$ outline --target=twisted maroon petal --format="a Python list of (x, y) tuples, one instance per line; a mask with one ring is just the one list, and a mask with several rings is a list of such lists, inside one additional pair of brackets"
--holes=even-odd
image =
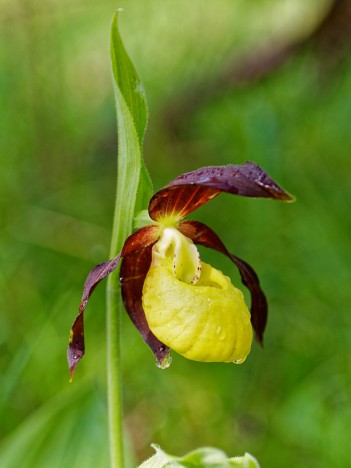
[(154, 195), (151, 200), (149, 206), (149, 216), (156, 221), (168, 216), (176, 216), (179, 220), (218, 195), (222, 192), (248, 197), (269, 198), (288, 202), (294, 200), (294, 197), (285, 191), (274, 181), (267, 175), (265, 171), (256, 164), (252, 162), (247, 162), (241, 165), (213, 166), (201, 168), (197, 170), (182, 175), (178, 177)]
[(90, 297), (95, 288), (99, 283), (104, 278), (117, 268), (121, 256), (119, 255), (111, 260), (102, 263), (94, 267), (90, 272), (84, 284), (83, 293), (79, 309), (79, 313), (72, 326), (70, 333), (69, 344), (67, 352), (67, 355), (71, 379), (73, 378), (74, 372), (77, 365), (84, 355), (85, 350), (84, 337), (84, 313)]
[(74, 322), (71, 328), (67, 355), (70, 373), (72, 379), (77, 365), (84, 355), (85, 351), (84, 334), (84, 313), (91, 295), (98, 284), (103, 279), (116, 269), (119, 263), (120, 258), (130, 255), (137, 250), (154, 243), (157, 239), (159, 234), (159, 226), (148, 226), (140, 229), (128, 237), (123, 247), (122, 252), (113, 259), (102, 263), (94, 267), (89, 274), (84, 284), (83, 293), (79, 309), (79, 313)]
[(267, 321), (268, 311), (268, 306), (266, 298), (260, 286), (259, 280), (257, 275), (250, 265), (238, 257), (230, 253), (216, 233), (203, 223), (195, 221), (185, 221), (180, 223), (179, 229), (184, 235), (193, 240), (194, 243), (208, 247), (220, 252), (225, 255), (233, 261), (239, 269), (243, 284), (248, 288), (251, 294), (251, 322), (256, 334), (256, 337), (260, 344), (263, 345), (263, 336)]
[(120, 280), (122, 296), (124, 304), (129, 316), (144, 340), (149, 346), (153, 352), (159, 365), (161, 366), (169, 354), (169, 349), (165, 344), (158, 340), (149, 328), (142, 305), (142, 291), (145, 278), (151, 264), (152, 250), (152, 244), (133, 252), (123, 258), (120, 271)]

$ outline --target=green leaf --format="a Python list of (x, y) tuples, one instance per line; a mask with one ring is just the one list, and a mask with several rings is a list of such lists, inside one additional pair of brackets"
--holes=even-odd
[(151, 180), (144, 163), (142, 153), (143, 138), (146, 128), (148, 115), (145, 95), (141, 82), (133, 65), (125, 49), (119, 33), (118, 24), (119, 11), (117, 11), (112, 21), (111, 34), (111, 54), (113, 77), (114, 77), (118, 132), (118, 172), (114, 234), (111, 252), (113, 256), (120, 251), (126, 238), (132, 231), (134, 215), (141, 210), (146, 208), (153, 191)]
[(177, 468), (181, 467), (190, 468), (228, 468), (232, 467), (251, 468), (259, 468), (259, 465), (256, 459), (248, 453), (241, 457), (234, 457), (229, 459), (225, 453), (219, 449), (208, 447), (199, 448), (189, 453), (183, 457), (175, 457), (166, 453), (157, 445), (153, 444), (152, 446), (156, 452), (152, 457), (141, 464), (139, 468)]
[[(117, 114), (118, 144), (117, 185), (113, 229), (110, 252), (111, 258), (116, 257), (121, 251), (126, 240), (133, 230), (133, 222), (135, 214), (146, 208), (152, 193), (152, 184), (144, 164), (142, 153), (142, 144), (147, 122), (147, 110), (146, 101), (140, 80), (126, 52), (118, 30), (118, 22), (119, 10), (113, 18), (111, 29), (111, 58), (115, 89), (115, 97)], [(122, 309), (121, 299), (117, 285), (119, 284), (118, 271), (116, 270), (108, 277), (107, 290), (107, 341), (109, 432), (111, 465), (116, 466), (124, 466), (123, 432), (122, 427), (121, 366), (121, 336), (120, 325)]]
[(250, 454), (249, 453), (245, 453), (245, 455), (241, 457), (234, 457), (230, 459), (229, 458), (230, 466), (238, 466), (244, 468), (259, 468), (259, 464), (257, 460)]
[(146, 98), (142, 84), (132, 63), (124, 47), (118, 28), (118, 18), (121, 10), (118, 10), (113, 18), (111, 30), (111, 52), (112, 68), (115, 84), (121, 93), (133, 119), (138, 138), (141, 147), (146, 127), (148, 116)]

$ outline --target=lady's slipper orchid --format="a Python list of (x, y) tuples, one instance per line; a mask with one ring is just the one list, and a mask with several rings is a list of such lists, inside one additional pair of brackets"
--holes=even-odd
[[(141, 228), (128, 237), (120, 254), (115, 258), (96, 266), (87, 277), (78, 315), (71, 329), (68, 351), (68, 361), (72, 377), (77, 364), (84, 354), (84, 330), (83, 315), (90, 296), (97, 284), (117, 267), (121, 259), (120, 280), (123, 301), (130, 318), (154, 354), (158, 365), (165, 369), (170, 363), (169, 348), (190, 359), (207, 362), (243, 362), (250, 351), (253, 331), (261, 345), (267, 318), (267, 302), (255, 272), (247, 263), (230, 253), (216, 234), (204, 224), (196, 221), (183, 221), (184, 217), (223, 192), (249, 197), (270, 198), (288, 202), (294, 199), (276, 183), (255, 163), (247, 162), (242, 165), (215, 166), (202, 168), (180, 176), (154, 195), (150, 201), (148, 211), (153, 224)], [(242, 281), (251, 293), (251, 315), (245, 304), (242, 292), (233, 286), (230, 279), (214, 268), (201, 261), (196, 245), (209, 247), (225, 255), (236, 264), (240, 272)]]

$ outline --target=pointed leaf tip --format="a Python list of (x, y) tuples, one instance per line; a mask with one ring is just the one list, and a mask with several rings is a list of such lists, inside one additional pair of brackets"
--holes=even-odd
[(114, 82), (118, 91), (117, 102), (117, 110), (119, 107), (121, 99), (126, 107), (121, 112), (130, 114), (126, 117), (124, 114), (124, 119), (128, 120), (131, 118), (130, 122), (134, 127), (137, 134), (138, 144), (142, 147), (143, 138), (146, 128), (148, 117), (146, 98), (140, 79), (134, 66), (125, 48), (119, 31), (118, 20), (120, 10), (117, 10), (112, 22), (111, 33), (111, 57)]

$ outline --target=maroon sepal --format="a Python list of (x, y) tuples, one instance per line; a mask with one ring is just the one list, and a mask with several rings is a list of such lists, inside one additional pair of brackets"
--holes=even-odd
[(71, 379), (72, 380), (76, 366), (84, 355), (85, 348), (84, 343), (84, 312), (88, 303), (88, 301), (92, 293), (99, 282), (117, 268), (121, 256), (119, 255), (113, 259), (100, 264), (94, 267), (89, 274), (85, 282), (81, 302), (79, 308), (79, 313), (74, 322), (70, 332), (69, 344), (67, 354), (68, 361)]
[(121, 253), (121, 257), (124, 257), (135, 251), (154, 243), (158, 239), (160, 230), (159, 226), (153, 225), (143, 227), (136, 231), (128, 237), (124, 245)]
[(211, 248), (222, 253), (232, 260), (239, 269), (243, 284), (248, 288), (251, 294), (251, 322), (256, 334), (257, 341), (263, 346), (263, 336), (267, 321), (268, 311), (268, 306), (266, 298), (260, 286), (258, 277), (253, 269), (244, 261), (230, 253), (225, 246), (216, 233), (203, 223), (195, 221), (184, 221), (179, 224), (179, 230), (187, 237), (193, 240), (194, 243)]
[(220, 194), (219, 190), (198, 185), (192, 185), (189, 184), (185, 185), (166, 187), (155, 194), (151, 200), (148, 208), (150, 217), (156, 221), (160, 221), (162, 218), (169, 217), (175, 217), (180, 220), (190, 213)]
[(294, 200), (294, 197), (285, 191), (265, 173), (266, 172), (255, 163), (251, 162), (246, 162), (240, 165), (215, 166), (205, 167), (182, 175), (178, 177), (154, 195), (151, 200), (149, 206), (149, 214), (151, 218), (157, 221), (165, 217), (174, 215), (181, 219), (196, 209), (209, 201), (222, 192), (248, 197), (269, 198), (288, 202)]
[(120, 280), (122, 296), (125, 307), (129, 316), (144, 340), (149, 346), (154, 354), (158, 364), (162, 367), (163, 363), (169, 354), (169, 348), (163, 343), (158, 340), (149, 328), (142, 305), (142, 290), (146, 275), (150, 267), (152, 255), (152, 244), (133, 252), (123, 258), (120, 271)]

